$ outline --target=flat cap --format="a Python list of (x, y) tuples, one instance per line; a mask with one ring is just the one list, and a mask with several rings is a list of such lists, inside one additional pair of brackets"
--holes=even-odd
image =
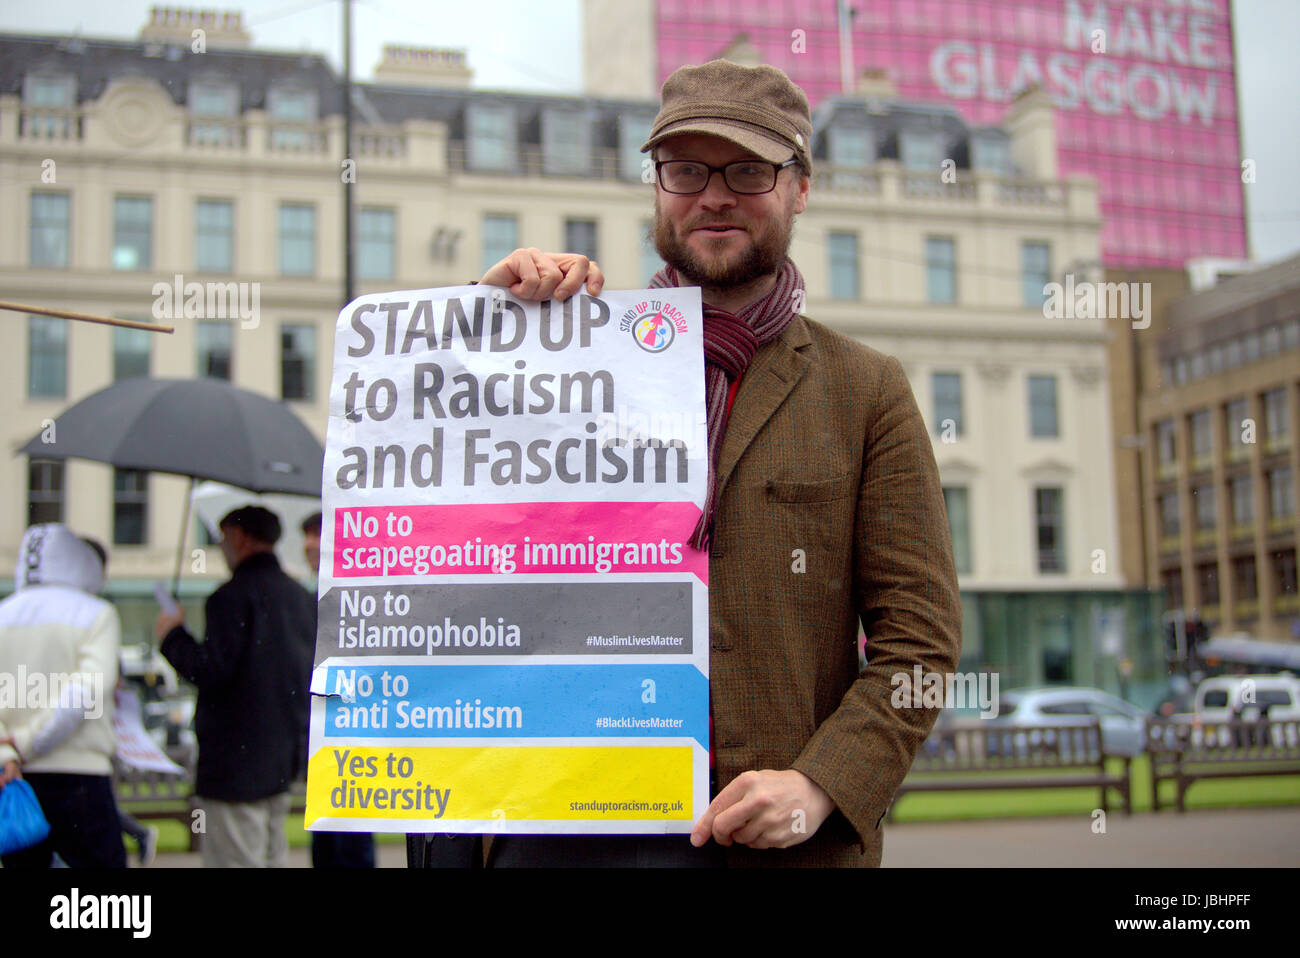
[(805, 94), (783, 71), (771, 66), (745, 67), (720, 58), (698, 66), (682, 66), (667, 78), (661, 90), (661, 108), (641, 152), (645, 152), (671, 136), (688, 133), (715, 135), (738, 145), (771, 162), (780, 163), (794, 155), (811, 174), (812, 166), (811, 150), (812, 128), (809, 103)]

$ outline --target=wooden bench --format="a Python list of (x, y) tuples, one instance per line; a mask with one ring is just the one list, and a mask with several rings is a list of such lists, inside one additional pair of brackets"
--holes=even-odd
[[(924, 744), (886, 813), (891, 822), (899, 796), (919, 792), (1086, 787), (1099, 789), (1099, 807), (1108, 813), (1110, 789), (1118, 791), (1126, 814), (1132, 813), (1131, 758), (1111, 755), (1103, 750), (1100, 725), (1095, 721), (1088, 725), (1034, 726), (989, 726), (985, 724), (966, 724), (940, 729)], [(1106, 759), (1122, 759), (1122, 773), (1109, 772)]]
[[(189, 835), (189, 851), (198, 851), (198, 831), (193, 827), (195, 810), (200, 806), (194, 792), (194, 769), (188, 767), (183, 775), (145, 771), (122, 766), (118, 770), (115, 785), (116, 798), (119, 809), (140, 820), (174, 820), (184, 825)], [(291, 803), (290, 813), (305, 812), (306, 783), (300, 781), (292, 783), (290, 790)]]
[(1148, 723), (1146, 749), (1151, 758), (1152, 778), (1152, 809), (1161, 811), (1160, 782), (1176, 782), (1176, 808), (1184, 813), (1186, 793), (1194, 782), (1204, 779), (1281, 775), (1300, 775), (1300, 719), (1253, 721), (1238, 720), (1209, 722), (1154, 720)]

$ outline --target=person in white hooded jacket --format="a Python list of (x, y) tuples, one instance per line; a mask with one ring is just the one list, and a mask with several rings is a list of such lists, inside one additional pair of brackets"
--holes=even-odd
[(102, 565), (92, 549), (61, 523), (30, 526), (23, 539), (15, 572), (15, 593), (0, 603), (0, 787), (19, 776), (29, 781), (52, 828), (48, 839), (34, 847), (2, 857), (4, 868), (49, 868), (55, 853), (70, 867), (126, 867), (126, 855), (111, 784), (112, 758), (117, 747), (112, 723), (113, 691), (117, 680), (121, 626), (115, 607), (96, 595), (102, 583)]

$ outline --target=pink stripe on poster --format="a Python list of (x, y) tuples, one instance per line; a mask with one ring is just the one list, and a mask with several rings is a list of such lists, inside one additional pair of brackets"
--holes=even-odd
[(361, 577), (555, 573), (632, 573), (689, 572), (707, 584), (708, 553), (691, 548), (688, 543), (702, 510), (692, 503), (596, 502), (552, 502), (493, 505), (426, 505), (337, 509), (334, 515), (334, 577)]

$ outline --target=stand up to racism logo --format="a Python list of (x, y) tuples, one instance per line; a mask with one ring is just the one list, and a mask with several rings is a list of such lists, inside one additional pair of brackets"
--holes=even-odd
[(665, 351), (673, 342), (678, 332), (686, 332), (686, 320), (681, 311), (674, 306), (658, 300), (644, 300), (621, 316), (620, 327), (622, 331), (630, 331), (638, 346), (647, 352), (656, 353)]

